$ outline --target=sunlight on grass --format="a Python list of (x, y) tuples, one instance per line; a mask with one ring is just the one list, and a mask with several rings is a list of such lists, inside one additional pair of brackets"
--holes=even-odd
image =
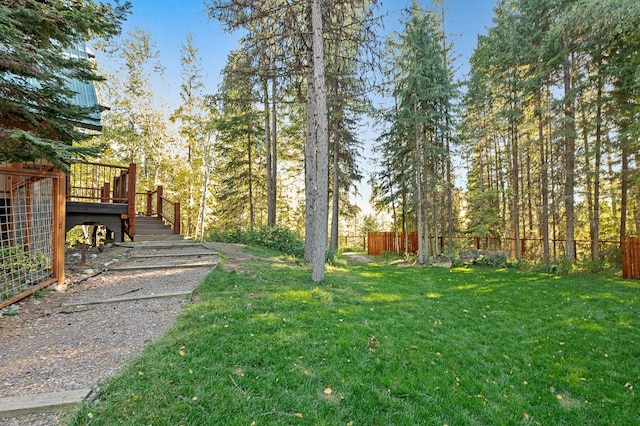
[(640, 326), (638, 291), (622, 282), (597, 278), (557, 277), (509, 270), (461, 268), (446, 270), (368, 264), (329, 269), (323, 286), (309, 281), (309, 266), (275, 261), (247, 265), (245, 274), (215, 270), (198, 289), (202, 300), (188, 306), (166, 337), (154, 343), (113, 378), (95, 402), (84, 405), (71, 421), (72, 425), (157, 424), (223, 424), (414, 425), (439, 425), (584, 424), (586, 419), (597, 419), (597, 424), (638, 424), (636, 391), (640, 388), (638, 330)]
[(588, 323), (584, 323), (580, 325), (580, 328), (586, 331), (597, 333), (601, 333), (605, 331), (604, 327), (594, 322), (590, 322)]
[(403, 300), (403, 297), (396, 294), (382, 293), (378, 292), (371, 293), (362, 299), (365, 301), (368, 302), (397, 302)]
[(381, 272), (375, 272), (371, 270), (369, 271), (360, 271), (359, 274), (360, 275), (364, 277), (371, 278), (381, 278), (383, 277), (383, 273)]
[(464, 285), (460, 285), (456, 286), (456, 289), (461, 290), (468, 290), (473, 289), (478, 287), (478, 285), (476, 284), (468, 284)]
[(288, 301), (299, 301), (297, 302), (308, 301), (311, 297), (311, 291), (307, 290), (291, 290), (280, 294), (282, 297)]

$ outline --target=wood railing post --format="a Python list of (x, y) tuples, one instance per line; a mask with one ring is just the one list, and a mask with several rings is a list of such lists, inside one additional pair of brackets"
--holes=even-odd
[(181, 232), (181, 227), (180, 208), (180, 204), (181, 203), (177, 202), (174, 205), (174, 234), (180, 234)]
[(163, 209), (162, 208), (163, 189), (163, 185), (159, 185), (157, 188), (157, 201), (156, 205), (157, 209), (157, 216), (158, 220), (162, 220), (163, 215), (162, 214)]
[(150, 190), (147, 191), (146, 200), (146, 216), (148, 216), (148, 217), (152, 215), (152, 193), (154, 193)]
[(109, 182), (105, 182), (104, 186), (101, 189), (101, 196), (100, 201), (103, 203), (108, 203), (110, 200), (111, 187)]
[(136, 185), (136, 163), (130, 163), (129, 168), (128, 182), (127, 195), (127, 200), (128, 206), (127, 206), (129, 226), (129, 235), (132, 239), (135, 234), (135, 207)]
[(64, 192), (66, 200), (69, 201), (71, 200), (71, 171), (69, 174), (65, 175), (65, 180), (64, 178), (65, 185)]
[(65, 280), (64, 264), (65, 242), (66, 233), (65, 232), (66, 199), (67, 191), (67, 179), (63, 178), (63, 174), (58, 170), (59, 176), (53, 179), (52, 192), (53, 217), (52, 218), (52, 278), (56, 279), (59, 284), (64, 284)]

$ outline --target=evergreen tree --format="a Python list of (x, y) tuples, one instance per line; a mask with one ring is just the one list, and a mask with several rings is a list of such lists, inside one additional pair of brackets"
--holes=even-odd
[(443, 197), (442, 189), (446, 188), (445, 169), (447, 154), (444, 135), (451, 134), (451, 102), (455, 93), (447, 63), (443, 33), (434, 13), (430, 11), (423, 11), (414, 3), (411, 14), (394, 52), (394, 96), (398, 105), (388, 112), (388, 119), (391, 123), (389, 131), (383, 135), (383, 158), (381, 166), (399, 169), (383, 173), (391, 178), (389, 190), (395, 187), (395, 197), (401, 195), (404, 200), (412, 199), (419, 246), (418, 260), (422, 265), (428, 261), (431, 235), (430, 225), (437, 234), (440, 204)]
[(83, 107), (76, 105), (73, 100), (75, 93), (70, 86), (69, 81), (93, 82), (102, 80), (85, 56), (68, 53), (89, 39), (102, 38), (107, 39), (118, 34), (122, 23), (131, 6), (129, 2), (112, 5), (95, 2), (91, 0), (69, 2), (60, 0), (52, 1), (21, 0), (17, 1), (0, 1), (0, 161), (33, 161), (44, 159), (67, 171), (69, 162), (77, 155), (96, 154), (97, 150), (71, 146), (73, 142), (87, 139), (91, 136), (79, 130), (76, 126), (91, 115), (99, 112), (99, 106)]

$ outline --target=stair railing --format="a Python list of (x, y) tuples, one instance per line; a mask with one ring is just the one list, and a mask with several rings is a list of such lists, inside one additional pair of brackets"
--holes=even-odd
[(181, 234), (181, 228), (180, 203), (172, 201), (163, 195), (163, 186), (159, 185), (155, 190), (150, 190), (145, 193), (138, 193), (138, 195), (142, 195), (146, 197), (145, 204), (145, 215), (148, 217), (155, 217), (159, 220), (161, 220), (170, 225), (173, 230), (174, 234)]

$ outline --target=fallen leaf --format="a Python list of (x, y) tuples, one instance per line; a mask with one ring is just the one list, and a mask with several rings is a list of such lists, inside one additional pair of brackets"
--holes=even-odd
[(348, 426), (353, 426), (353, 422), (351, 421), (350, 421), (345, 425)]
[(179, 355), (182, 356), (184, 356), (186, 352), (185, 351), (185, 346), (181, 346), (179, 351)]
[(529, 420), (530, 418), (529, 414), (525, 412), (523, 414), (526, 420)]
[(145, 374), (141, 371), (139, 371), (138, 374), (139, 376), (143, 376)]
[(295, 413), (295, 417), (299, 418), (303, 418), (303, 415), (300, 413)]
[(194, 401), (198, 400), (198, 397), (195, 396), (191, 399)]
[(332, 390), (331, 388), (327, 388), (324, 390), (324, 394), (326, 395), (330, 395), (332, 394)]
[(94, 416), (93, 413), (89, 412), (87, 415), (90, 419), (93, 419)]

